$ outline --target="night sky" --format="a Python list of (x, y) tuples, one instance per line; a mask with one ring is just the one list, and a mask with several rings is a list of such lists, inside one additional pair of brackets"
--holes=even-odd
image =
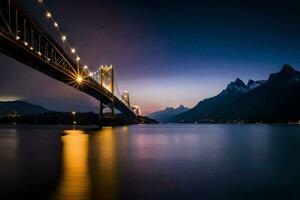
[[(144, 114), (170, 106), (177, 106), (181, 104), (192, 107), (200, 100), (214, 95), (224, 88), (226, 84), (238, 77), (246, 82), (250, 79), (267, 79), (269, 74), (279, 70), (284, 63), (288, 63), (300, 70), (300, 4), (296, 1), (263, 0), (223, 1), (205, 0), (191, 1), (126, 0), (120, 1), (82, 0), (43, 0), (66, 34), (71, 43), (75, 45), (84, 64), (89, 65), (94, 71), (100, 64), (113, 64), (118, 84), (121, 90), (129, 90), (132, 104), (140, 105)], [(0, 81), (0, 100), (21, 99), (40, 104), (50, 109), (68, 111), (73, 110), (88, 111), (97, 107), (98, 102), (92, 98), (38, 72), (5, 56), (0, 55), (1, 64), (0, 73), (2, 77)], [(35, 0), (27, 0), (27, 5), (33, 5), (29, 8), (35, 17), (45, 18)]]

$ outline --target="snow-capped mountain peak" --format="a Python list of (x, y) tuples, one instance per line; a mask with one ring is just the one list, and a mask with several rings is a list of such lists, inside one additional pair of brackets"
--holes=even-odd
[(250, 79), (247, 84), (248, 89), (251, 90), (256, 88), (260, 86), (266, 82), (265, 80), (253, 81), (255, 80)]
[(241, 79), (237, 78), (234, 82), (229, 83), (226, 88), (221, 93), (221, 95), (234, 94), (244, 94), (260, 86), (266, 82), (265, 80), (253, 81), (255, 80), (250, 79), (246, 85)]
[(226, 90), (229, 92), (240, 93), (244, 93), (248, 92), (248, 88), (245, 84), (241, 79), (237, 78), (233, 83), (232, 81), (229, 85), (228, 83)]

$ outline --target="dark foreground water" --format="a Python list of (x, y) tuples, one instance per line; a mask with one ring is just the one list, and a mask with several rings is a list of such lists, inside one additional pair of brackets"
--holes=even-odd
[(140, 125), (117, 128), (107, 128), (100, 130), (85, 129), (85, 131), (73, 130), (66, 130), (62, 127), (33, 127), (27, 126), (15, 128), (11, 127), (0, 127), (0, 199), (61, 199), (65, 200), (102, 199), (108, 200), (113, 199), (147, 199), (151, 200), (180, 199), (271, 199), (300, 199), (300, 126), (292, 125)]

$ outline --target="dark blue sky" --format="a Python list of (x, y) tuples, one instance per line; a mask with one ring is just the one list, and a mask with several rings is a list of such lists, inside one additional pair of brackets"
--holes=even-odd
[[(239, 1), (216, 1), (212, 0), (202, 1), (168, 1), (148, 0), (110, 1), (88, 0), (84, 1), (74, 0), (43, 0), (58, 21), (72, 43), (78, 50), (83, 62), (87, 64), (93, 69), (102, 64), (114, 64), (120, 90), (130, 90), (132, 102), (141, 105), (145, 113), (168, 106), (175, 106), (182, 104), (189, 106), (193, 106), (201, 99), (215, 95), (231, 81), (238, 77), (247, 82), (249, 78), (256, 79), (268, 79), (268, 74), (279, 70), (282, 64), (289, 63), (298, 68), (300, 64), (300, 4), (296, 1), (265, 0)], [(48, 106), (53, 109), (87, 109), (97, 106), (97, 102), (78, 92), (7, 58), (1, 55), (0, 59), (4, 61), (0, 72), (7, 75), (0, 82), (0, 91), (3, 96), (15, 96)], [(36, 17), (43, 18), (43, 14), (34, 0), (28, 0), (27, 4), (34, 13)], [(12, 78), (20, 80), (22, 84), (12, 82)], [(41, 91), (37, 93), (35, 89), (37, 82)]]

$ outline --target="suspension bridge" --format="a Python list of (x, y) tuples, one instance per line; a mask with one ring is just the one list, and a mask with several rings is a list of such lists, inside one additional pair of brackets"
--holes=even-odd
[(114, 76), (114, 70), (112, 65), (101, 65), (96, 72), (91, 72), (87, 65), (83, 65), (81, 59), (76, 50), (71, 44), (65, 33), (64, 34), (59, 22), (55, 20), (53, 15), (42, 0), (35, 0), (29, 2), (39, 4), (46, 19), (49, 20), (53, 27), (53, 29), (59, 33), (60, 38), (56, 38), (49, 33), (52, 31), (47, 31), (37, 20), (32, 17), (19, 0), (0, 0), (0, 52), (17, 60), (22, 63), (39, 71), (49, 76), (89, 95), (100, 101), (99, 110), (99, 121), (103, 120), (108, 117), (114, 119), (116, 115), (115, 109), (119, 111), (123, 117), (127, 120), (127, 123), (133, 123), (137, 121), (137, 116), (141, 114), (139, 106), (130, 106), (129, 91), (120, 92)]

